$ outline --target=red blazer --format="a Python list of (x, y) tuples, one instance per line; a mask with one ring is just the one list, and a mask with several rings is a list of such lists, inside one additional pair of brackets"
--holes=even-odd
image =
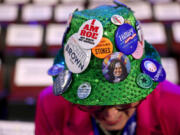
[[(156, 89), (144, 100), (140, 104), (137, 109), (137, 124), (136, 135), (180, 135), (180, 87), (173, 84), (167, 81), (164, 81), (158, 85)], [(89, 114), (80, 110), (62, 97), (60, 96), (56, 96), (52, 94), (52, 87), (50, 86), (41, 92), (38, 99), (37, 106), (35, 122), (35, 134), (38, 135), (95, 135), (92, 127), (91, 119)]]

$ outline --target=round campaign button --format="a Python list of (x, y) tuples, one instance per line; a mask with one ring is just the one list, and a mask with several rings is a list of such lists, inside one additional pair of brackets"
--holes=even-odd
[(135, 29), (130, 25), (125, 23), (125, 24), (119, 26), (117, 30), (116, 29), (115, 38), (116, 46), (118, 49), (120, 51), (127, 55), (129, 55), (133, 53), (136, 49), (138, 44), (138, 36)]
[(74, 73), (80, 73), (84, 71), (88, 66), (90, 61), (91, 55), (91, 50), (86, 50), (81, 48), (78, 43), (80, 43), (77, 40), (77, 33), (76, 33), (72, 35), (67, 42), (67, 43), (64, 48), (64, 52), (65, 60), (67, 66), (70, 71)]
[(124, 18), (122, 16), (118, 15), (113, 15), (111, 18), (111, 22), (116, 25), (120, 25), (124, 24)]
[(143, 59), (141, 63), (141, 68), (142, 72), (150, 76), (152, 79), (153, 80), (157, 82), (161, 82), (165, 80), (166, 76), (165, 70), (164, 69), (161, 64), (156, 61), (152, 59), (146, 58), (147, 59)]
[(78, 35), (78, 39), (80, 47), (84, 49), (90, 49), (95, 47), (100, 41), (102, 37), (103, 33), (103, 27), (100, 21), (99, 21), (95, 19), (91, 19), (93, 20), (89, 20), (83, 23), (81, 27), (79, 28)]
[(63, 71), (59, 73), (55, 80), (53, 84), (53, 93), (58, 96), (59, 95), (63, 94), (67, 89), (71, 83), (72, 79), (72, 73), (68, 70), (63, 70)]
[(113, 45), (111, 41), (107, 38), (103, 37), (99, 43), (96, 47), (92, 48), (92, 52), (96, 57), (101, 58), (105, 58), (105, 57), (113, 52)]
[(136, 27), (139, 39), (139, 41), (143, 42), (142, 41), (144, 40), (141, 26), (140, 27), (140, 22), (138, 21), (136, 21)]
[(56, 64), (52, 66), (48, 71), (48, 75), (52, 76), (56, 76), (57, 75), (64, 70), (64, 65), (60, 64)]
[(91, 92), (91, 87), (90, 83), (86, 82), (82, 84), (78, 87), (78, 89), (77, 94), (78, 98), (83, 99), (87, 98), (90, 94)]
[(136, 52), (133, 52), (132, 56), (136, 59), (140, 59), (143, 55), (144, 49), (143, 48), (143, 44), (142, 46), (141, 42), (138, 41), (138, 45), (135, 51)]
[(114, 83), (117, 83), (124, 80), (128, 75), (130, 71), (131, 67), (129, 59), (127, 56), (120, 52), (116, 52), (109, 55), (106, 57), (105, 58), (102, 65), (102, 72), (107, 81)]
[(146, 74), (142, 73), (141, 73), (137, 76), (136, 81), (136, 82), (138, 85), (139, 86), (142, 88), (151, 88), (153, 83), (152, 79)]

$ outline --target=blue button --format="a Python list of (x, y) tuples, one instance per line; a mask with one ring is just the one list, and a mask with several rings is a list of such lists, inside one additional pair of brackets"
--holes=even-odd
[(52, 66), (48, 71), (48, 75), (52, 76), (56, 76), (57, 75), (64, 70), (64, 65), (58, 64), (56, 64)]
[(117, 30), (116, 31), (115, 38), (116, 46), (118, 49), (120, 51), (127, 55), (129, 55), (133, 53), (136, 49), (138, 44), (138, 36), (135, 29), (130, 25), (126, 23), (124, 24), (119, 26)]
[(147, 59), (143, 59), (141, 63), (141, 68), (142, 72), (150, 76), (152, 79), (153, 80), (157, 82), (161, 82), (165, 80), (166, 76), (165, 70), (164, 69), (161, 64), (156, 61), (152, 59), (146, 58)]

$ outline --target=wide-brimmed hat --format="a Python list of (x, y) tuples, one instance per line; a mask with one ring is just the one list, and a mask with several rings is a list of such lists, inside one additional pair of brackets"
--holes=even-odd
[(160, 56), (153, 46), (144, 41), (139, 21), (134, 16), (132, 10), (125, 5), (117, 2), (116, 5), (105, 5), (92, 9), (88, 9), (80, 11), (74, 11), (70, 17), (69, 23), (63, 39), (63, 45), (55, 58), (53, 66), (49, 69), (48, 73), (53, 76), (53, 91), (55, 95), (60, 95), (72, 103), (84, 105), (114, 105), (125, 104), (135, 102), (143, 99), (153, 91), (159, 83), (165, 79), (166, 75), (160, 61)]

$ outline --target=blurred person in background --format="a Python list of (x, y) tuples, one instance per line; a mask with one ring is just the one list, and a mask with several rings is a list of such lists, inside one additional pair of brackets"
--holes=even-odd
[[(38, 135), (180, 135), (180, 107), (178, 107), (180, 102), (180, 87), (173, 84), (165, 80), (166, 74), (161, 64), (160, 56), (153, 46), (146, 42), (143, 37), (139, 21), (135, 18), (131, 9), (122, 3), (115, 1), (116, 6), (104, 5), (93, 9), (89, 9), (81, 11), (75, 11), (64, 35), (63, 45), (56, 57), (55, 57), (53, 66), (49, 69), (48, 74), (53, 77), (53, 86), (48, 87), (40, 93), (37, 104), (35, 123), (35, 134)], [(113, 82), (114, 70), (110, 70), (108, 67), (113, 64), (113, 60), (117, 62), (115, 67), (123, 67), (124, 70), (118, 68), (120, 78)]]

